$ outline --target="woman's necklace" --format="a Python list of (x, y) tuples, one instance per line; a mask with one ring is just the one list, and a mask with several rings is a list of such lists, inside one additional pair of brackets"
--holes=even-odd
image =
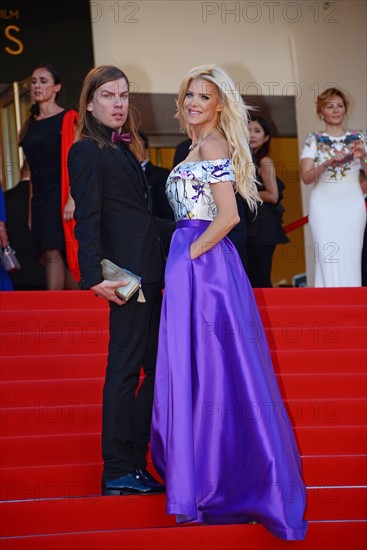
[(200, 139), (196, 142), (190, 145), (189, 147), (189, 151), (191, 151), (198, 146), (207, 138), (217, 129), (217, 126), (213, 128), (209, 133), (205, 135)]

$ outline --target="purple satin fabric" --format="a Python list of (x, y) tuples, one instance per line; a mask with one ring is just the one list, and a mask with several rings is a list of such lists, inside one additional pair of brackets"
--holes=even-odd
[(303, 539), (308, 525), (303, 519), (306, 502), (306, 493), (301, 474), (301, 462), (289, 420), (283, 405), (272, 366), (266, 338), (251, 287), (235, 248), (227, 238), (197, 259), (191, 260), (189, 249), (191, 242), (198, 238), (210, 222), (198, 220), (185, 220), (178, 222), (172, 241), (166, 269), (166, 282), (161, 319), (151, 437), (151, 449), (154, 465), (166, 483), (167, 497), (167, 513), (176, 515), (177, 522), (193, 521), (209, 524), (231, 524), (258, 521), (277, 537), (289, 540)]

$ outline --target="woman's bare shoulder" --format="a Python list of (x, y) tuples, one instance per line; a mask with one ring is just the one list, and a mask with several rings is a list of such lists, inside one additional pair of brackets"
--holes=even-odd
[(224, 137), (220, 135), (212, 138), (207, 141), (202, 143), (199, 150), (200, 160), (214, 160), (229, 157), (229, 151), (227, 142)]
[(268, 156), (264, 156), (260, 161), (260, 166), (270, 165), (274, 165), (274, 163), (270, 157)]

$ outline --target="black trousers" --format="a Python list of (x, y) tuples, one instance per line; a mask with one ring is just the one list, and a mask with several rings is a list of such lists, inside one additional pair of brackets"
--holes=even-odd
[(272, 286), (271, 277), (272, 261), (274, 251), (276, 245), (249, 245), (247, 249), (247, 256), (248, 266), (247, 273), (251, 284), (253, 288), (271, 288)]
[[(102, 453), (104, 463), (102, 483), (116, 479), (129, 473), (138, 467), (146, 468), (146, 458), (150, 434), (156, 360), (157, 355), (159, 323), (162, 298), (161, 284), (145, 284), (143, 288), (146, 303), (137, 303), (137, 293), (127, 304), (120, 306), (110, 303), (110, 337), (107, 368), (103, 394)], [(137, 392), (141, 366), (144, 370), (145, 379)]]

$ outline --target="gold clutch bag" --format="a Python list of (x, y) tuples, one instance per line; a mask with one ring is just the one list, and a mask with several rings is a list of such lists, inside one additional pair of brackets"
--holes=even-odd
[(138, 299), (139, 302), (145, 302), (143, 294), (141, 290), (141, 284), (142, 278), (125, 269), (121, 268), (106, 258), (101, 261), (102, 269), (102, 273), (105, 280), (114, 281), (118, 281), (123, 279), (130, 281), (127, 285), (119, 287), (115, 290), (115, 294), (122, 300), (127, 301), (138, 291), (140, 291)]

